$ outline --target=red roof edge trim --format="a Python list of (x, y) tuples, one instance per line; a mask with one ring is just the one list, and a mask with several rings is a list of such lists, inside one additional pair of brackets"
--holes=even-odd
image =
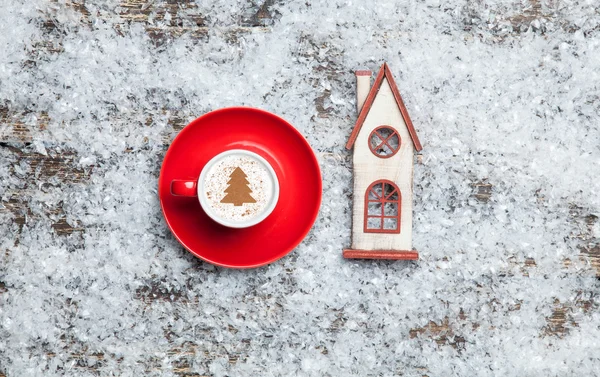
[(407, 127), (415, 148), (417, 152), (422, 150), (422, 146), (414, 128), (413, 124), (399, 91), (392, 74), (387, 63), (384, 63), (385, 75), (389, 83), (397, 104), (401, 112)]
[(387, 79), (398, 107), (404, 120), (414, 145), (417, 152), (422, 150), (422, 146), (414, 128), (413, 124), (408, 113), (388, 65), (385, 62), (381, 67), (362, 108), (348, 141), (346, 145), (346, 149), (351, 149), (366, 118), (380, 88), (384, 77)]

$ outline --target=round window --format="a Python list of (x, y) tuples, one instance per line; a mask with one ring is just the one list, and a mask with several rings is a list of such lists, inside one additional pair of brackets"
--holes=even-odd
[(381, 126), (373, 130), (369, 137), (369, 146), (371, 151), (377, 156), (383, 158), (388, 158), (397, 153), (400, 148), (401, 140), (397, 131), (391, 127), (387, 126)]

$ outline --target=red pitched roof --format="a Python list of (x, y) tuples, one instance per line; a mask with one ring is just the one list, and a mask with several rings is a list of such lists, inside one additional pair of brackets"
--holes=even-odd
[(373, 85), (370, 90), (365, 102), (360, 112), (357, 120), (346, 146), (347, 149), (351, 149), (365, 120), (382, 84), (384, 77), (386, 78), (390, 86), (397, 105), (401, 113), (407, 127), (416, 151), (421, 151), (422, 147), (415, 130), (407, 110), (402, 99), (387, 63), (384, 63), (381, 67)]

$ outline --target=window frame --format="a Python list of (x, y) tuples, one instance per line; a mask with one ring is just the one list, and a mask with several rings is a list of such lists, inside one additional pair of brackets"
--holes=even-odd
[[(376, 157), (385, 159), (390, 158), (397, 154), (401, 148), (402, 144), (402, 139), (399, 133), (395, 128), (388, 125), (381, 125), (372, 130), (368, 138), (368, 146), (370, 150)], [(388, 155), (382, 155), (376, 152), (376, 151), (381, 145), (386, 144), (392, 153)], [(394, 150), (388, 142), (395, 134), (398, 138), (398, 147)], [(382, 129), (390, 129), (393, 133), (385, 139), (377, 132)], [(375, 147), (372, 146), (371, 141), (372, 137), (376, 134), (382, 142)]]
[[(383, 179), (384, 180), (377, 180), (370, 185), (368, 187), (365, 193), (365, 200), (363, 222), (363, 229), (364, 233), (376, 233), (399, 234), (401, 231), (401, 213), (402, 195), (400, 190), (396, 184), (392, 181)], [(368, 208), (370, 203), (381, 203), (381, 215), (369, 215)], [(392, 216), (385, 215), (385, 203), (396, 203), (397, 207), (396, 215)], [(396, 219), (396, 229), (384, 229), (384, 223), (386, 218)], [(379, 184), (381, 184), (382, 194), (381, 198), (374, 190), (373, 192), (379, 199), (369, 199), (369, 193)], [(368, 220), (371, 218), (380, 219), (380, 228), (368, 228)], [(388, 196), (385, 195), (385, 184), (391, 185), (393, 189)], [(387, 200), (397, 191), (398, 196), (397, 200)]]

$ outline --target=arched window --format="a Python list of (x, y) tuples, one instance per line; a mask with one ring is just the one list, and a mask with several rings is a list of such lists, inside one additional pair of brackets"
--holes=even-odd
[(397, 131), (392, 126), (379, 126), (372, 131), (369, 137), (369, 147), (373, 154), (381, 158), (389, 158), (396, 154), (399, 150), (401, 145), (401, 140)]
[(388, 180), (378, 180), (369, 187), (365, 195), (365, 206), (364, 229), (364, 233), (400, 233), (401, 197), (401, 193), (397, 186), (392, 182)]

